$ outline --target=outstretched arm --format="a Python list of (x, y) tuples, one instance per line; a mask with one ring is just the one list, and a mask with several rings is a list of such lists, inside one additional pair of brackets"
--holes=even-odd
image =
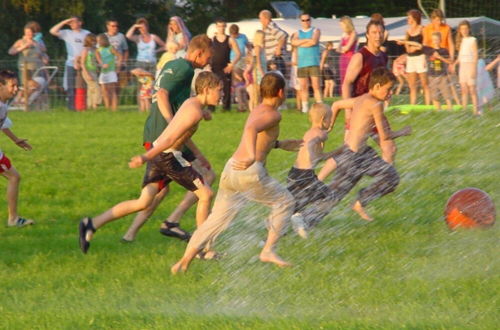
[(27, 139), (23, 139), (19, 138), (8, 128), (3, 128), (2, 130), (4, 134), (10, 138), (16, 145), (23, 149), (28, 151), (32, 149), (31, 145), (27, 142)]

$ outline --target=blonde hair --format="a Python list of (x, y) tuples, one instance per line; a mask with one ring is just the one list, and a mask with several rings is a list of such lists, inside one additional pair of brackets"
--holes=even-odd
[(220, 78), (215, 74), (213, 72), (207, 71), (202, 71), (198, 76), (195, 82), (195, 91), (197, 95), (202, 94), (206, 88), (212, 89), (218, 87), (221, 82)]
[(260, 30), (257, 30), (254, 35), (253, 44), (262, 48), (264, 47), (265, 38), (265, 34), (264, 31)]
[(326, 104), (322, 103), (314, 103), (311, 107), (309, 113), (309, 120), (313, 123), (318, 122), (322, 122), (327, 115), (331, 110), (330, 109)]
[(177, 42), (173, 41), (167, 41), (166, 46), (166, 50), (170, 52), (175, 53), (179, 50), (179, 44)]
[(110, 43), (108, 37), (103, 33), (102, 33), (97, 36), (97, 41), (100, 47), (109, 47), (110, 45)]
[(354, 31), (355, 30), (354, 27), (352, 20), (349, 16), (344, 16), (340, 18), (340, 22), (343, 23), (344, 23), (346, 30), (347, 33), (350, 33)]

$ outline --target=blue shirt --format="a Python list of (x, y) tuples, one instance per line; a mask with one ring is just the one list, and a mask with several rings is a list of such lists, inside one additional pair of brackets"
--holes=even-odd
[[(248, 40), (245, 34), (237, 34), (239, 35), (235, 38), (234, 38), (237, 43), (241, 54), (241, 58), (240, 59), (244, 58), (246, 54), (246, 47), (248, 44)], [(230, 54), (230, 61), (234, 61), (233, 60), (236, 56), (236, 55), (233, 49), (231, 49)]]
[[(320, 62), (320, 54), (319, 43), (314, 46), (310, 47), (298, 47), (298, 63), (297, 67), (299, 68), (313, 66), (319, 66)], [(312, 39), (314, 34), (315, 28), (311, 28), (309, 31), (305, 31), (301, 30), (298, 31), (298, 39)]]

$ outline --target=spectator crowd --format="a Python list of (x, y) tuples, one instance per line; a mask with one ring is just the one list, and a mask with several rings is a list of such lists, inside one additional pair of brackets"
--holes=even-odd
[[(270, 11), (262, 10), (258, 16), (261, 26), (251, 37), (241, 33), (238, 24), (229, 25), (221, 18), (215, 20), (215, 34), (212, 38), (213, 58), (203, 70), (213, 71), (223, 81), (222, 110), (230, 110), (233, 103), (237, 103), (237, 111), (252, 110), (260, 99), (259, 83), (266, 72), (273, 71), (286, 77), (288, 93), (294, 93), (297, 109), (305, 113), (309, 110), (311, 93), (315, 103), (321, 103), (323, 99), (340, 95), (345, 98), (351, 95), (355, 77), (363, 70), (364, 61), (387, 56), (389, 32), (384, 29), (379, 54), (364, 54), (358, 38), (362, 31), (356, 31), (352, 19), (346, 15), (338, 21), (343, 34), (340, 39), (320, 43), (321, 30), (314, 25), (313, 17), (306, 13), (299, 15), (300, 29), (289, 35), (273, 19)], [(81, 17), (73, 16), (54, 25), (50, 30), (51, 35), (64, 41), (66, 52), (64, 68), (63, 86), (69, 110), (95, 109), (102, 104), (113, 112), (118, 109), (121, 92), (127, 87), (131, 77), (135, 77), (138, 86), (136, 95), (139, 111), (148, 112), (152, 102), (155, 79), (166, 63), (178, 58), (184, 58), (192, 36), (181, 17), (175, 16), (170, 18), (166, 28), (166, 40), (150, 32), (148, 20), (140, 17), (123, 35), (116, 19), (106, 20), (104, 33), (94, 34), (84, 28)], [(450, 110), (454, 102), (465, 108), (472, 101), (474, 114), (480, 114), (482, 100), (477, 91), (481, 73), (477, 71), (480, 59), (476, 37), (472, 36), (470, 22), (462, 21), (454, 35), (441, 10), (435, 9), (427, 26), (422, 26), (422, 13), (415, 9), (407, 11), (408, 26), (405, 38), (396, 42), (405, 52), (392, 60), (392, 71), (400, 81), (395, 94), (401, 93), (404, 85), (408, 85), (410, 104), (415, 104), (421, 91), (426, 105), (433, 105), (439, 110), (443, 101)], [(18, 74), (23, 87), (16, 98), (22, 102), (35, 92), (41, 97), (51, 78), (48, 69), (50, 62), (39, 23), (32, 21), (25, 24), (23, 36), (10, 47), (8, 54), (18, 57)], [(500, 81), (498, 66), (500, 57), (479, 68), (484, 71), (497, 71), (497, 88)], [(128, 42), (135, 44), (137, 56), (131, 61)], [(384, 18), (379, 14), (373, 14), (370, 19), (384, 25)]]

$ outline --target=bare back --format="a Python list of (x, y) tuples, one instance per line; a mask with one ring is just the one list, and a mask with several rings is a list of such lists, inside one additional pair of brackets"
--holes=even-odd
[(357, 152), (366, 145), (366, 141), (375, 126), (374, 112), (382, 110), (382, 103), (369, 94), (365, 94), (355, 99), (350, 121), (350, 132), (347, 137), (346, 143), (352, 151)]
[(245, 162), (249, 159), (254, 158), (254, 161), (265, 163), (268, 154), (273, 147), (279, 135), (279, 125), (281, 118), (281, 116), (277, 109), (269, 105), (261, 104), (252, 111), (248, 116), (240, 143), (232, 158), (236, 160)]
[(320, 157), (322, 153), (323, 149), (323, 145), (327, 138), (327, 133), (326, 131), (316, 127), (309, 129), (304, 135), (303, 139), (304, 143), (298, 152), (297, 158), (293, 166), (298, 169), (314, 169), (317, 164), (322, 158)]

